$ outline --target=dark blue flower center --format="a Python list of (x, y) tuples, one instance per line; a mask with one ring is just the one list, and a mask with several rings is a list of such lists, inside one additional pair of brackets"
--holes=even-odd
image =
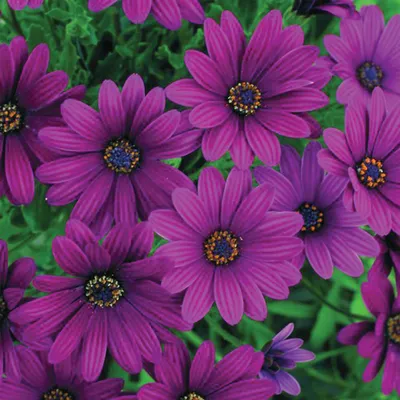
[(319, 231), (322, 227), (324, 223), (324, 216), (323, 212), (316, 207), (316, 206), (306, 202), (299, 207), (297, 211), (303, 216), (304, 224), (302, 228), (302, 232), (315, 232)]
[(400, 345), (400, 314), (396, 315), (388, 318), (387, 323), (387, 333), (390, 340), (394, 343), (398, 345)]
[(364, 87), (370, 91), (377, 87), (381, 86), (381, 83), (384, 76), (383, 72), (381, 67), (372, 62), (364, 62), (357, 70), (357, 77), (360, 82)]
[(104, 159), (108, 167), (112, 170), (117, 173), (122, 173), (127, 174), (131, 172), (138, 167), (140, 160), (140, 153), (137, 147), (133, 144), (126, 138), (120, 138), (109, 142), (107, 146), (104, 151)]
[(201, 396), (194, 392), (191, 392), (183, 396), (181, 396), (179, 400), (206, 400), (206, 398)]
[(248, 82), (242, 82), (237, 85), (233, 87), (229, 90), (228, 97), (227, 99), (228, 103), (237, 114), (244, 116), (254, 115), (257, 109), (261, 106), (261, 102), (262, 96), (260, 90), (254, 85)]
[(204, 243), (204, 252), (208, 260), (216, 265), (225, 265), (235, 260), (239, 255), (239, 250), (238, 239), (232, 232), (225, 230), (217, 230), (206, 239)]
[(0, 323), (6, 319), (8, 314), (8, 309), (6, 301), (5, 301), (3, 296), (0, 296)]
[(382, 162), (371, 157), (366, 156), (360, 163), (356, 165), (356, 169), (360, 182), (364, 184), (368, 188), (373, 189), (383, 185), (386, 181), (386, 177), (387, 175), (384, 170)]
[(85, 295), (89, 303), (93, 305), (98, 306), (102, 308), (107, 307), (112, 307), (117, 304), (120, 299), (123, 295), (124, 291), (120, 284), (116, 279), (111, 276), (103, 275), (96, 275), (86, 283), (85, 288)]
[(18, 133), (23, 127), (24, 118), (22, 110), (18, 107), (17, 103), (10, 102), (0, 106), (0, 135), (5, 135), (11, 133)]
[(74, 396), (67, 391), (66, 390), (56, 387), (43, 394), (42, 399), (43, 400), (74, 400), (75, 398)]

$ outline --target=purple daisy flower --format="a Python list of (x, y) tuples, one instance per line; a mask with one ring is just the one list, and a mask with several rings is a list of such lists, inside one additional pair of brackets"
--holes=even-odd
[(370, 360), (363, 374), (363, 381), (368, 382), (375, 378), (381, 368), (383, 368), (382, 392), (387, 395), (395, 389), (400, 396), (400, 295), (395, 299), (392, 285), (386, 277), (377, 274), (370, 278), (368, 282), (362, 284), (361, 290), (363, 299), (366, 306), (376, 319), (375, 322), (366, 321), (354, 323), (344, 328), (339, 332), (338, 341), (345, 345), (357, 345), (359, 355)]
[(387, 277), (393, 269), (395, 273), (397, 286), (400, 291), (400, 238), (395, 232), (391, 231), (387, 236), (379, 237), (381, 236), (375, 236), (375, 238), (378, 243), (380, 247), (380, 253), (376, 259), (369, 273), (369, 277), (370, 276), (375, 273), (382, 274)]
[(205, 316), (215, 302), (224, 320), (231, 325), (238, 324), (244, 313), (251, 318), (262, 321), (267, 317), (267, 310), (264, 295), (275, 299), (287, 299), (290, 287), (302, 280), (300, 272), (289, 261), (304, 249), (301, 240), (293, 236), (302, 228), (302, 217), (295, 213), (274, 213), (268, 211), (274, 199), (274, 190), (266, 184), (252, 190), (252, 179), (250, 170), (242, 171), (234, 167), (225, 182), (220, 172), (212, 166), (203, 170), (200, 175), (197, 195), (187, 189), (176, 189), (171, 196), (175, 210), (156, 210), (150, 216), (149, 221), (158, 234), (171, 242), (158, 248), (156, 254), (165, 255), (175, 261), (175, 268), (168, 271), (161, 284), (172, 293), (185, 292), (182, 309), (184, 319), (190, 322), (197, 322)]
[(34, 261), (30, 258), (21, 258), (17, 260), (8, 268), (8, 251), (6, 242), (0, 240), (0, 378), (4, 374), (16, 380), (20, 379), (20, 369), (13, 341), (15, 339), (22, 342), (22, 331), (21, 326), (11, 321), (8, 317), (10, 312), (25, 302), (24, 295), (25, 291), (31, 283), (36, 273), (36, 267)]
[(279, 163), (281, 151), (279, 142), (275, 134), (296, 138), (309, 137), (313, 129), (307, 117), (309, 111), (321, 108), (328, 104), (329, 99), (320, 89), (326, 85), (332, 76), (324, 62), (318, 65), (319, 47), (303, 45), (304, 37), (302, 29), (298, 26), (282, 27), (282, 14), (276, 10), (267, 14), (259, 24), (248, 44), (242, 27), (236, 17), (229, 11), (223, 11), (220, 26), (213, 19), (207, 19), (204, 25), (205, 39), (209, 56), (194, 50), (187, 51), (185, 57), (186, 66), (194, 79), (183, 79), (173, 83), (166, 89), (167, 97), (175, 103), (193, 108), (190, 113), (190, 121), (195, 127), (205, 129), (202, 141), (202, 150), (205, 158), (210, 161), (216, 160), (229, 150), (236, 165), (242, 169), (248, 168), (252, 163), (255, 153), (265, 164), (274, 165)]
[(301, 391), (300, 385), (296, 379), (285, 370), (296, 368), (296, 362), (307, 362), (315, 359), (315, 355), (311, 351), (300, 349), (304, 342), (300, 339), (287, 339), (294, 330), (294, 324), (290, 323), (284, 328), (269, 342), (263, 347), (264, 359), (264, 363), (261, 371), (259, 374), (259, 378), (275, 381), (277, 387), (276, 394), (281, 394), (283, 391), (295, 396), (299, 395)]
[[(178, 30), (181, 26), (182, 18), (196, 24), (203, 24), (205, 15), (199, 0), (122, 0), (122, 6), (125, 13), (130, 21), (136, 24), (143, 24), (151, 13), (158, 23), (171, 30)], [(117, 2), (119, 0), (88, 0), (89, 11), (97, 12), (104, 10)]]
[(334, 15), (340, 18), (345, 18), (353, 16), (356, 12), (355, 6), (352, 0), (294, 0), (293, 11), (300, 15), (308, 16), (313, 14), (322, 13), (329, 13)]
[(49, 64), (49, 49), (47, 45), (39, 44), (29, 55), (27, 43), (23, 37), (15, 37), (9, 45), (0, 44), (0, 157), (2, 161), (0, 165), (0, 196), (5, 195), (14, 205), (29, 204), (34, 196), (34, 176), (33, 171), (39, 163), (53, 159), (53, 154), (40, 143), (37, 136), (38, 130), (45, 126), (62, 124), (60, 113), (60, 104), (67, 98), (83, 98), (85, 91), (84, 86), (79, 86), (64, 92), (68, 84), (68, 75), (62, 71), (46, 72)]
[(57, 237), (53, 242), (53, 253), (57, 262), (66, 273), (75, 277), (51, 276), (37, 276), (33, 283), (37, 290), (51, 294), (23, 305), (13, 311), (10, 315), (11, 320), (29, 325), (24, 329), (24, 338), (34, 338), (39, 339), (55, 335), (55, 340), (49, 351), (49, 361), (55, 364), (66, 360), (74, 351), (78, 353), (80, 358), (79, 369), (85, 381), (95, 381), (99, 376), (103, 367), (107, 349), (121, 367), (134, 375), (142, 370), (143, 359), (155, 363), (161, 358), (160, 340), (169, 341), (173, 336), (165, 327), (188, 331), (192, 326), (181, 319), (181, 301), (179, 297), (172, 297), (160, 284), (160, 279), (169, 267), (171, 262), (165, 257), (161, 256), (146, 257), (152, 248), (153, 234), (147, 222), (131, 227), (117, 224), (109, 233), (100, 247), (93, 233), (81, 221), (71, 220), (66, 225), (66, 237)]
[(332, 71), (343, 80), (337, 91), (337, 101), (342, 104), (348, 104), (354, 99), (365, 102), (369, 102), (374, 88), (382, 87), (388, 102), (391, 107), (400, 100), (400, 87), (397, 72), (400, 67), (400, 61), (396, 54), (400, 44), (396, 39), (400, 32), (400, 15), (394, 16), (385, 27), (384, 15), (378, 6), (367, 6), (361, 8), (359, 20), (347, 19), (342, 20), (340, 26), (341, 36), (326, 35), (324, 39), (325, 46), (335, 63)]
[(164, 112), (165, 104), (164, 89), (154, 88), (146, 96), (143, 80), (138, 74), (129, 76), (121, 92), (113, 81), (104, 81), (99, 92), (99, 113), (87, 105), (77, 100), (66, 100), (60, 110), (68, 127), (51, 127), (41, 130), (39, 134), (41, 140), (59, 155), (56, 160), (43, 165), (36, 171), (39, 181), (53, 185), (47, 193), (47, 200), (50, 205), (61, 206), (78, 200), (71, 214), (71, 218), (79, 219), (89, 225), (95, 221), (98, 225), (113, 219), (117, 222), (136, 224), (138, 217), (145, 220), (153, 209), (171, 207), (171, 192), (178, 187), (185, 187), (194, 190), (194, 183), (180, 171), (160, 161), (180, 157), (190, 153), (199, 147), (201, 132), (192, 128), (188, 120), (188, 113), (181, 113), (175, 110)]
[(169, 400), (235, 400), (239, 398), (243, 399), (262, 400), (269, 398), (274, 394), (276, 387), (273, 381), (255, 379), (263, 364), (263, 353), (254, 351), (251, 346), (246, 345), (238, 348), (227, 355), (215, 365), (215, 349), (212, 342), (206, 341), (200, 346), (192, 360), (184, 344), (166, 346), (161, 362), (155, 368), (155, 383), (146, 384), (138, 391), (138, 400), (152, 400), (156, 399)]
[(80, 361), (76, 359), (71, 360), (55, 365), (48, 363), (47, 358), (47, 352), (36, 352), (18, 345), (17, 351), (20, 364), (22, 379), (20, 383), (8, 378), (1, 380), (0, 389), (0, 398), (3, 400), (36, 400), (40, 399), (47, 400), (109, 400), (120, 394), (124, 384), (124, 380), (115, 378), (103, 380), (91, 383), (84, 382), (76, 373), (76, 363)]
[(38, 8), (42, 5), (44, 0), (7, 0), (10, 7), (15, 10), (21, 10), (26, 7), (28, 7), (32, 9)]
[(320, 165), (331, 174), (346, 178), (349, 183), (344, 192), (344, 198), (345, 206), (350, 210), (356, 210), (362, 217), (367, 219), (371, 229), (381, 236), (388, 235), (391, 229), (400, 234), (400, 112), (398, 108), (388, 112), (384, 93), (380, 88), (376, 88), (373, 93), (370, 107), (367, 107), (360, 102), (356, 102), (346, 109), (345, 120), (345, 134), (333, 127), (324, 131), (324, 138), (328, 148), (321, 151), (318, 156)]
[(278, 212), (297, 211), (303, 218), (303, 226), (298, 236), (304, 241), (305, 251), (293, 261), (298, 268), (302, 266), (306, 257), (317, 274), (324, 279), (329, 279), (332, 275), (334, 265), (343, 272), (348, 275), (356, 277), (361, 275), (364, 270), (363, 264), (357, 255), (375, 257), (379, 252), (379, 248), (374, 238), (365, 231), (358, 227), (366, 222), (356, 213), (348, 211), (343, 205), (342, 194), (347, 182), (344, 178), (335, 176), (331, 174), (325, 175), (323, 169), (319, 166), (317, 156), (322, 147), (318, 142), (310, 142), (305, 149), (302, 159), (292, 147), (284, 146), (282, 150), (281, 172), (276, 171), (269, 167), (259, 167), (255, 168), (254, 174), (259, 184), (267, 184), (275, 189), (275, 197), (271, 209)]

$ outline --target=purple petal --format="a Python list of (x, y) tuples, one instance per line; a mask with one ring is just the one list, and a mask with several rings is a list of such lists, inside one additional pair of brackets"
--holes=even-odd
[(333, 128), (329, 128), (324, 131), (324, 139), (330, 151), (340, 160), (345, 164), (352, 167), (355, 163), (350, 150), (347, 143), (345, 134), (337, 129)]
[(245, 121), (245, 132), (247, 140), (253, 151), (266, 165), (270, 166), (274, 166), (278, 164), (281, 156), (281, 147), (279, 141), (275, 135), (268, 129), (264, 126), (259, 123), (255, 118), (247, 118)]
[(190, 370), (190, 380), (189, 385), (194, 391), (202, 389), (207, 381), (213, 369), (215, 360), (215, 347), (211, 341), (206, 341), (201, 344), (196, 353), (193, 359)]
[(253, 163), (254, 155), (250, 146), (245, 136), (243, 129), (240, 129), (238, 134), (230, 149), (230, 153), (233, 160), (236, 166), (241, 169), (244, 170), (248, 169), (251, 165)]
[(339, 333), (337, 339), (339, 343), (346, 345), (356, 345), (361, 338), (365, 333), (373, 328), (373, 326), (370, 322), (365, 321), (359, 322), (351, 324), (342, 329)]
[(322, 147), (318, 142), (310, 142), (305, 149), (302, 160), (301, 173), (301, 179), (302, 183), (304, 200), (312, 203), (314, 202), (323, 180), (324, 174), (323, 169), (319, 166), (317, 156)]
[(115, 192), (114, 196), (114, 218), (117, 223), (124, 223), (132, 225), (136, 225), (138, 218), (137, 213), (135, 192), (131, 181), (128, 175), (119, 175), (116, 180)]
[[(143, 80), (138, 74), (133, 74), (128, 77), (125, 83), (122, 90), (121, 95), (123, 105), (126, 115), (126, 120), (128, 129), (129, 129), (136, 114), (138, 108), (145, 96), (145, 88)], [(137, 2), (131, 2), (135, 7), (141, 4), (136, 1)], [(150, 0), (144, 0), (144, 2), (151, 4)]]
[(153, 0), (151, 10), (154, 17), (159, 23), (168, 29), (172, 30), (176, 30), (180, 28), (181, 24), (181, 13), (176, 0)]
[[(151, 9), (152, 1), (150, 0), (138, 0), (134, 1), (128, 0), (123, 0), (122, 3), (123, 9), (126, 15), (130, 21), (136, 24), (140, 24), (144, 23), (146, 19), (147, 19)], [(112, 5), (115, 1), (115, 0), (101, 0), (106, 1)]]
[(305, 247), (306, 255), (312, 267), (318, 275), (324, 279), (331, 279), (333, 272), (333, 264), (330, 251), (325, 243), (323, 238), (318, 236), (308, 235), (305, 239)]

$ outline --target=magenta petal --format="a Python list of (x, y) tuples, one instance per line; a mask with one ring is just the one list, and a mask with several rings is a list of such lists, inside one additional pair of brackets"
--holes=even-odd
[(82, 277), (86, 277), (90, 275), (91, 271), (90, 263), (87, 257), (84, 252), (80, 249), (76, 243), (69, 239), (65, 237), (56, 237), (53, 241), (52, 246), (53, 254), (56, 261), (64, 271), (71, 275)]
[(358, 162), (363, 159), (366, 154), (367, 149), (366, 136), (366, 124), (367, 116), (365, 108), (360, 103), (354, 103), (346, 109), (345, 120), (345, 126), (347, 142), (348, 144), (354, 159)]
[(88, 5), (89, 10), (93, 12), (99, 12), (107, 8), (117, 2), (119, 0), (89, 0)]
[(170, 84), (166, 89), (166, 94), (169, 100), (180, 105), (188, 107), (194, 107), (204, 102), (211, 101), (218, 101), (222, 100), (222, 96), (216, 94), (205, 89), (193, 79), (181, 79)]
[(155, 210), (150, 214), (149, 218), (149, 222), (157, 234), (163, 237), (168, 240), (174, 241), (179, 240), (184, 240), (190, 237), (194, 237), (198, 236), (199, 240), (201, 240), (201, 236), (191, 228), (187, 225), (177, 212), (173, 210)]
[(241, 236), (244, 235), (258, 225), (263, 218), (267, 216), (267, 212), (271, 206), (274, 199), (274, 189), (266, 184), (262, 184), (254, 189), (244, 198), (242, 203), (238, 208), (232, 220), (231, 225), (232, 230)]
[(138, 219), (136, 205), (136, 198), (134, 189), (131, 181), (128, 175), (119, 175), (116, 181), (114, 203), (114, 218), (117, 223), (124, 223), (133, 225), (136, 224)]
[(185, 63), (189, 71), (198, 84), (204, 88), (216, 94), (221, 95), (221, 100), (226, 97), (229, 90), (229, 88), (224, 82), (217, 65), (214, 61), (204, 54), (195, 50), (188, 50), (185, 55)]
[(213, 369), (215, 360), (215, 347), (211, 341), (206, 341), (201, 344), (196, 353), (193, 359), (192, 364), (190, 370), (190, 377), (189, 386), (194, 390), (199, 390), (204, 387), (205, 382), (207, 382), (210, 375)]
[(176, 189), (172, 195), (172, 200), (176, 210), (186, 223), (194, 229), (205, 237), (211, 232), (212, 228), (208, 216), (208, 209), (207, 211), (204, 204), (200, 198), (188, 189)]
[(340, 160), (347, 165), (352, 166), (355, 164), (355, 160), (353, 159), (352, 154), (348, 146), (344, 133), (334, 128), (329, 128), (324, 131), (324, 139), (330, 151)]
[(180, 28), (181, 24), (181, 13), (176, 0), (153, 0), (151, 10), (154, 17), (160, 24), (171, 30), (176, 30)]
[(231, 147), (230, 152), (232, 158), (236, 166), (241, 169), (245, 170), (249, 168), (253, 162), (254, 154), (248, 142), (242, 129), (240, 129), (238, 134), (236, 138)]
[(232, 270), (217, 268), (215, 272), (214, 281), (214, 296), (217, 307), (223, 319), (230, 325), (236, 325), (242, 318), (244, 310), (244, 304), (242, 292), (239, 283)]
[[(122, 89), (121, 95), (122, 101), (126, 115), (126, 119), (128, 130), (131, 125), (138, 108), (140, 104), (143, 100), (145, 96), (145, 88), (143, 80), (138, 74), (133, 74), (128, 77)], [(137, 2), (134, 2), (134, 6), (135, 5), (141, 4)], [(143, 0), (146, 2), (151, 3), (150, 0)]]
[(182, 306), (182, 316), (186, 321), (194, 323), (202, 319), (208, 312), (211, 308), (214, 302), (213, 286), (214, 276), (214, 268), (202, 269), (202, 272), (198, 279), (188, 288), (185, 294)]
[(190, 114), (190, 122), (196, 127), (206, 129), (216, 127), (222, 124), (229, 118), (234, 118), (232, 115), (232, 109), (223, 101), (210, 101), (201, 104), (195, 107)]
[(20, 95), (20, 104), (27, 109), (37, 110), (49, 105), (53, 102), (68, 85), (68, 75), (63, 71), (55, 71), (45, 75), (36, 82), (25, 92)]
[(19, 95), (23, 94), (38, 80), (46, 73), (48, 67), (50, 54), (49, 53), (49, 47), (45, 44), (40, 44), (34, 48), (28, 58), (23, 68), (19, 81), (16, 92)]
[(292, 184), (296, 192), (301, 193), (301, 159), (297, 151), (293, 147), (289, 146), (282, 146), (281, 151), (280, 171)]
[(209, 18), (204, 23), (204, 32), (207, 49), (210, 56), (219, 67), (221, 71), (224, 71), (223, 78), (228, 87), (234, 86), (237, 82), (239, 78), (239, 72), (232, 53), (229, 39), (218, 24), (213, 19)]
[(230, 149), (232, 144), (238, 135), (239, 129), (239, 125), (240, 121), (235, 117), (230, 118), (222, 124), (218, 126), (208, 130), (204, 133), (202, 143), (202, 148), (203, 154), (205, 159), (209, 161), (214, 161), (220, 158)]
[(380, 193), (374, 192), (370, 193), (371, 197), (371, 213), (368, 218), (368, 222), (371, 228), (379, 235), (386, 235), (390, 232), (392, 225), (392, 214), (390, 208), (388, 207), (388, 203), (385, 199)]
[(6, 140), (5, 157), (5, 173), (8, 186), (13, 197), (18, 204), (29, 204), (33, 200), (34, 194), (34, 177), (30, 161), (19, 136), (9, 135)]
[(303, 190), (303, 200), (312, 203), (314, 202), (324, 177), (324, 173), (323, 169), (319, 166), (318, 161), (318, 154), (322, 147), (318, 142), (310, 142), (305, 149), (302, 160), (301, 173), (301, 178)]
[(250, 193), (252, 186), (252, 181), (251, 172), (247, 170), (242, 171), (236, 168), (233, 168), (228, 176), (225, 186), (224, 192), (222, 197), (220, 221), (222, 228), (229, 228), (237, 208), (245, 197)]
[(161, 145), (170, 139), (174, 134), (177, 130), (179, 126), (181, 118), (181, 114), (176, 110), (172, 110), (163, 114), (148, 125), (136, 136), (136, 140), (139, 148), (145, 148), (145, 149), (154, 147), (158, 145)]
[(27, 289), (30, 284), (36, 273), (36, 266), (34, 260), (31, 258), (20, 258), (13, 263), (8, 270), (7, 287), (12, 287), (24, 289)]
[(0, 47), (1, 73), (0, 71), (0, 85), (1, 89), (0, 98), (1, 103), (2, 103), (8, 100), (12, 93), (13, 87), (14, 78), (15, 70), (15, 64), (12, 53), (9, 46), (2, 44)]
[(87, 381), (90, 382), (94, 381), (99, 378), (105, 361), (107, 346), (108, 325), (107, 314), (98, 309), (92, 317), (86, 333), (83, 338), (81, 358), (81, 370), (83, 378)]
[(195, 24), (201, 24), (204, 22), (205, 14), (203, 8), (198, 0), (177, 0), (183, 19), (187, 20)]
[(322, 149), (318, 154), (318, 160), (319, 164), (325, 171), (339, 176), (348, 177), (348, 168), (346, 164), (342, 162), (338, 159), (327, 149)]
[(100, 117), (99, 113), (89, 106), (80, 101), (72, 99), (67, 99), (61, 106), (61, 112), (65, 121), (70, 128), (81, 136), (89, 140), (98, 141), (105, 141), (111, 137), (111, 133), (106, 130)]
[(310, 136), (310, 128), (306, 121), (300, 117), (289, 112), (281, 110), (275, 109), (262, 109), (257, 111), (255, 118), (262, 124), (271, 131), (287, 137), (299, 138), (306, 137)]
[(179, 293), (186, 289), (195, 282), (201, 273), (202, 264), (202, 260), (198, 260), (191, 264), (188, 264), (178, 268), (174, 268), (168, 272), (163, 279), (162, 286), (171, 293)]
[(104, 204), (111, 189), (112, 184), (114, 180), (114, 175), (110, 170), (105, 170), (96, 178), (92, 182), (83, 193), (76, 204), (71, 214), (71, 218), (75, 218), (81, 220), (86, 223), (92, 222), (96, 215)]
[(123, 9), (126, 15), (132, 23), (140, 24), (144, 23), (150, 13), (152, 2), (151, 0), (134, 0), (136, 1), (128, 0), (123, 0), (122, 3)]
[(266, 165), (270, 166), (274, 166), (278, 164), (281, 156), (281, 147), (279, 141), (275, 135), (268, 129), (263, 126), (254, 118), (247, 118), (244, 123), (245, 125), (245, 132), (247, 140), (253, 151)]
[(1, 287), (4, 287), (7, 281), (8, 265), (8, 251), (7, 242), (3, 240), (0, 240), (0, 283)]
[(36, 277), (33, 282), (33, 285), (37, 290), (48, 293), (60, 291), (68, 289), (72, 289), (80, 286), (84, 286), (85, 280), (81, 278), (76, 278), (62, 277), (46, 275), (42, 275)]
[(199, 177), (198, 186), (198, 193), (199, 197), (203, 202), (205, 206), (209, 211), (213, 226), (218, 226), (221, 209), (221, 205), (223, 193), (225, 186), (225, 181), (221, 173), (215, 167), (209, 167), (202, 170)]
[(102, 84), (99, 91), (99, 105), (100, 115), (106, 129), (111, 136), (119, 137), (124, 133), (126, 124), (126, 114), (122, 102), (120, 91), (114, 82), (106, 79)]
[(157, 87), (154, 88), (148, 93), (140, 104), (137, 110), (133, 121), (131, 127), (130, 131), (133, 138), (150, 123), (157, 118), (163, 114), (165, 107), (165, 93), (163, 89)]
[(369, 322), (363, 321), (364, 322), (359, 322), (351, 324), (342, 329), (339, 333), (337, 339), (341, 344), (348, 345), (356, 345), (361, 338), (367, 331), (371, 329), (373, 325)]
[(58, 335), (49, 352), (49, 362), (55, 364), (61, 362), (71, 355), (72, 352), (77, 348), (81, 341), (93, 316), (93, 309), (85, 303), (77, 312), (71, 320), (69, 321)]
[(364, 268), (363, 264), (355, 252), (347, 246), (346, 242), (342, 239), (336, 235), (329, 238), (328, 247), (332, 257), (333, 264), (339, 269), (346, 274), (353, 277), (358, 277), (364, 272)]
[(312, 267), (318, 275), (324, 279), (331, 279), (333, 272), (333, 264), (330, 252), (327, 246), (324, 242), (323, 238), (316, 236), (308, 235), (305, 239), (305, 249), (306, 255)]

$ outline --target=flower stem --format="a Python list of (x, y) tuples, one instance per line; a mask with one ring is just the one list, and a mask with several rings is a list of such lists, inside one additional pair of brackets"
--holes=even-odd
[(348, 317), (352, 320), (373, 320), (370, 317), (361, 315), (353, 314), (338, 307), (332, 304), (323, 297), (324, 296), (317, 291), (316, 291), (311, 282), (309, 282), (306, 278), (302, 278), (302, 282), (305, 288), (312, 294), (322, 303), (333, 310)]
[(217, 333), (224, 339), (235, 347), (239, 347), (243, 345), (243, 344), (240, 340), (230, 333), (223, 328), (222, 328), (220, 324), (214, 320), (211, 316), (207, 315), (206, 314), (205, 319), (208, 325), (212, 327), (213, 330)]

